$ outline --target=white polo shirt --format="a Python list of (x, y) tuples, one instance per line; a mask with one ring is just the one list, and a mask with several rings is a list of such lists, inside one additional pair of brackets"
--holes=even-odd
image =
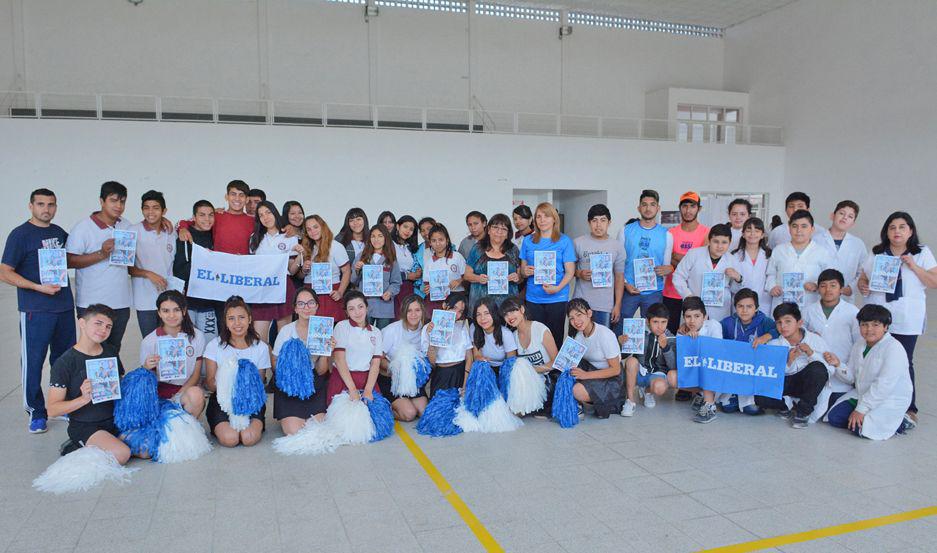
[[(129, 228), (137, 233), (137, 245), (135, 263), (136, 267), (154, 272), (166, 279), (172, 275), (173, 263), (175, 253), (176, 233), (161, 231), (157, 233), (155, 228), (150, 228), (144, 220)], [(133, 308), (138, 311), (152, 311), (157, 309), (155, 302), (158, 296), (159, 292), (153, 283), (145, 277), (132, 277)]]
[[(507, 352), (517, 351), (518, 347), (514, 337), (514, 333), (506, 326), (501, 326), (502, 340), (502, 345), (497, 345), (493, 334), (484, 333), (485, 341), (480, 353), (489, 360), (491, 367), (500, 367), (505, 359)], [(470, 334), (474, 336), (476, 325), (471, 325)]]
[(203, 358), (214, 361), (220, 368), (228, 360), (232, 358), (241, 359), (247, 359), (253, 362), (257, 369), (262, 370), (271, 368), (271, 363), (269, 349), (266, 343), (259, 341), (244, 349), (239, 349), (222, 342), (220, 337), (211, 341), (204, 349)]
[[(447, 280), (450, 282), (457, 279), (461, 279), (465, 272), (466, 263), (464, 258), (459, 252), (451, 252), (451, 257), (446, 257), (436, 258), (434, 254), (430, 253), (424, 256), (423, 277), (423, 283), (429, 282), (429, 276), (432, 271), (448, 270)], [(464, 284), (458, 287), (450, 290), (450, 293), (454, 291), (464, 291)]]
[(265, 234), (257, 248), (253, 253), (260, 255), (272, 255), (289, 253), (291, 257), (296, 256), (298, 253), (292, 249), (298, 244), (299, 238), (296, 236), (288, 236), (282, 233), (278, 233), (273, 235), (269, 234)]
[(409, 246), (406, 244), (395, 244), (395, 251), (398, 264), (401, 271), (407, 273), (412, 272), (414, 262), (413, 253), (409, 250)]
[(385, 327), (382, 331), (382, 348), (385, 355), (389, 359), (393, 359), (398, 348), (403, 345), (408, 344), (419, 350), (422, 325), (415, 330), (408, 330), (400, 319)]
[[(465, 352), (471, 350), (473, 346), (466, 320), (456, 321), (455, 327), (450, 345), (446, 347), (437, 347), (436, 352), (436, 364), (442, 364), (446, 365), (465, 361)], [(429, 333), (425, 325), (421, 333), (420, 348), (424, 355), (426, 355), (430, 346), (429, 339)]]
[[(105, 258), (91, 265), (75, 271), (76, 305), (80, 308), (85, 308), (92, 304), (101, 303), (115, 309), (129, 308), (131, 304), (131, 285), (127, 266), (109, 265), (109, 259)], [(70, 231), (66, 244), (67, 254), (82, 255), (99, 251), (105, 241), (112, 238), (114, 229), (129, 230), (131, 225), (124, 219), (120, 219), (112, 226), (106, 225), (95, 212), (90, 216), (79, 221)]]
[[(332, 284), (334, 285), (341, 282), (341, 267), (349, 264), (349, 259), (345, 247), (338, 242), (333, 240), (330, 247), (328, 261), (330, 265), (332, 274)], [(304, 277), (304, 283), (311, 284), (312, 280), (311, 272)], [(316, 263), (315, 258), (318, 252), (318, 247), (316, 244), (313, 248), (313, 263)]]
[[(189, 344), (185, 347), (186, 359), (186, 377), (172, 380), (168, 383), (181, 386), (188, 380), (188, 377), (194, 373), (197, 361), (203, 358), (204, 351), (206, 347), (205, 338), (204, 334), (196, 328), (194, 336), (190, 337), (182, 331), (175, 338), (185, 338)], [(145, 362), (147, 357), (159, 354), (158, 349), (158, 341), (160, 337), (168, 336), (165, 332), (162, 327), (159, 327), (142, 339), (140, 347), (140, 365), (142, 366)]]
[(333, 333), (336, 344), (335, 351), (345, 351), (347, 367), (351, 371), (365, 372), (370, 370), (371, 361), (376, 358), (380, 359), (383, 355), (381, 331), (371, 325), (364, 327), (359, 326), (351, 320), (344, 320), (336, 324)]

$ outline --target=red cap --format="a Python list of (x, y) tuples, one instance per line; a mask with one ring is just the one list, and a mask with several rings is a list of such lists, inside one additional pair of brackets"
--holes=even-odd
[(686, 202), (692, 202), (698, 205), (701, 203), (699, 195), (695, 192), (691, 191), (687, 191), (680, 197), (679, 206)]

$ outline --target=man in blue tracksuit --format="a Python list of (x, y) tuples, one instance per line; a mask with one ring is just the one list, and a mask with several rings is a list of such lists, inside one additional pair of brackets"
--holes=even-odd
[(39, 257), (39, 249), (62, 249), (62, 256), (68, 235), (61, 227), (52, 223), (57, 207), (55, 194), (50, 190), (41, 188), (31, 192), (29, 205), (31, 218), (11, 232), (7, 239), (0, 265), (0, 279), (16, 287), (20, 322), (22, 383), (24, 407), (30, 415), (29, 433), (42, 433), (47, 431), (47, 415), (41, 385), (41, 371), (47, 355), (51, 348), (50, 365), (76, 343), (76, 332), (73, 297), (70, 288), (52, 284), (41, 284)]

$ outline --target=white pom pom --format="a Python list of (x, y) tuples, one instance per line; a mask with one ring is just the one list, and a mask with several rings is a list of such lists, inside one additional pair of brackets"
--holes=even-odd
[(166, 441), (160, 444), (158, 454), (159, 463), (175, 463), (194, 460), (210, 452), (212, 447), (201, 424), (186, 411), (176, 416), (170, 417), (165, 430), (167, 437)]
[(529, 361), (525, 358), (519, 358), (515, 363), (511, 372), (507, 403), (510, 411), (518, 415), (528, 414), (541, 408), (546, 400), (547, 394), (545, 383), (545, 377), (537, 372)]
[(233, 393), (237, 377), (238, 367), (238, 357), (231, 357), (219, 366), (216, 372), (216, 399), (223, 412), (227, 414), (229, 425), (235, 430), (239, 432), (248, 428), (250, 424), (250, 416), (246, 415), (237, 415), (233, 414)]
[(40, 491), (55, 494), (73, 493), (87, 490), (107, 480), (122, 484), (129, 482), (131, 473), (138, 469), (132, 469), (121, 466), (111, 453), (93, 446), (88, 446), (79, 449), (59, 459), (51, 465), (38, 477), (33, 482), (33, 487)]
[(335, 427), (324, 422), (320, 422), (313, 417), (308, 419), (304, 427), (295, 434), (274, 439), (273, 446), (278, 453), (285, 455), (318, 455), (332, 452), (345, 442)]
[(415, 397), (418, 393), (416, 382), (416, 375), (414, 369), (414, 362), (420, 354), (412, 344), (405, 343), (397, 348), (391, 361), (389, 367), (391, 374), (391, 393), (396, 396), (407, 397)]
[(499, 396), (476, 417), (466, 410), (462, 404), (457, 407), (454, 422), (466, 432), (497, 433), (511, 431), (523, 426), (523, 422), (511, 412), (503, 398)]
[(368, 409), (363, 400), (351, 401), (346, 391), (333, 397), (332, 401), (327, 411), (327, 423), (333, 426), (346, 443), (353, 444), (361, 444), (369, 442), (376, 432)]

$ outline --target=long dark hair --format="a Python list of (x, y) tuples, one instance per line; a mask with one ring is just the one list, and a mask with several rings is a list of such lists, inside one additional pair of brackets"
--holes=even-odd
[(483, 348), (485, 341), (485, 332), (477, 322), (477, 312), (480, 307), (486, 307), (489, 311), (494, 327), (492, 332), (496, 345), (503, 346), (503, 327), (504, 323), (499, 309), (494, 300), (488, 296), (484, 296), (476, 305), (472, 314), (472, 320), (474, 321), (473, 344), (478, 348)]
[[(399, 245), (406, 245), (411, 253), (416, 253), (419, 247), (418, 243), (419, 231), (419, 227), (414, 217), (410, 215), (404, 215), (398, 219), (391, 235), (393, 242)], [(410, 237), (404, 241), (400, 237), (398, 231), (398, 227), (405, 223), (412, 223), (414, 228), (414, 229)]]
[(192, 339), (194, 339), (195, 333), (194, 325), (189, 317), (187, 303), (185, 296), (179, 291), (170, 289), (166, 290), (159, 294), (156, 300), (157, 316), (160, 320), (161, 327), (166, 325), (159, 316), (159, 309), (162, 304), (167, 301), (173, 302), (182, 310), (183, 314), (181, 325), (181, 329), (189, 338), (190, 344)]
[(389, 217), (392, 222), (392, 227), (395, 227), (397, 222), (396, 216), (389, 210), (384, 210), (386, 211), (381, 212), (377, 220), (377, 224), (381, 224), (382, 225), (385, 218)]
[[(759, 247), (765, 251), (766, 258), (770, 258), (772, 251), (767, 244), (768, 236), (763, 222), (760, 218), (754, 217), (750, 217), (744, 222), (742, 229), (743, 234), (747, 228), (752, 227), (763, 232), (763, 236), (759, 243)], [(743, 236), (742, 238), (741, 236), (738, 247), (730, 253), (734, 254), (745, 251), (747, 244)], [(740, 259), (744, 253), (739, 255)]]
[(872, 248), (873, 254), (882, 254), (888, 248), (890, 252), (890, 242), (888, 238), (888, 227), (895, 219), (903, 219), (911, 229), (911, 235), (908, 239), (906, 244), (907, 254), (916, 255), (921, 252), (921, 247), (918, 236), (916, 225), (912, 217), (906, 212), (899, 211), (893, 213), (887, 217), (882, 227), (880, 234), (880, 243)]
[(248, 327), (245, 339), (249, 347), (261, 341), (260, 336), (254, 328), (251, 307), (239, 296), (230, 296), (224, 304), (222, 312), (222, 320), (219, 325), (219, 338), (222, 343), (226, 345), (231, 345), (231, 334), (226, 323), (226, 317), (229, 310), (240, 307), (244, 309), (248, 315), (249, 319)]
[(451, 257), (452, 251), (452, 244), (450, 236), (446, 227), (440, 223), (436, 223), (430, 230), (427, 235), (427, 246), (430, 250), (431, 255), (435, 255), (435, 251), (432, 250), (431, 241), (432, 235), (436, 233), (440, 233), (446, 238), (446, 246), (445, 250), (447, 258)]
[(346, 212), (343, 225), (340, 230), (336, 238), (338, 242), (345, 246), (349, 245), (353, 239), (354, 234), (349, 225), (349, 221), (354, 218), (361, 217), (364, 223), (362, 233), (366, 235), (370, 227), (367, 216), (363, 209), (358, 207), (353, 207)]
[[(289, 225), (289, 213), (293, 206), (298, 206), (303, 214), (303, 218), (305, 219), (305, 212), (300, 202), (295, 200), (288, 200), (283, 205), (281, 213), (281, 217), (278, 223), (282, 231), (284, 229)], [(305, 232), (302, 228), (302, 224), (300, 224), (300, 233)]]
[[(518, 296), (510, 296), (502, 300), (500, 307), (500, 315), (503, 321), (506, 317), (506, 314), (515, 311), (522, 311), (525, 320), (530, 320), (526, 313), (526, 309)], [(516, 328), (510, 327), (505, 321), (505, 325), (514, 330), (518, 330)]]
[(265, 208), (270, 211), (274, 218), (274, 225), (279, 232), (280, 229), (281, 217), (279, 212), (272, 202), (266, 201), (261, 201), (258, 205), (255, 214), (254, 229), (250, 237), (249, 248), (250, 252), (255, 252), (259, 246), (267, 232), (260, 219), (260, 209)]
[(479, 241), (480, 254), (485, 254), (492, 246), (490, 236), (490, 230), (493, 225), (497, 225), (504, 226), (507, 230), (505, 237), (505, 241), (500, 245), (501, 254), (507, 254), (512, 248), (516, 247), (510, 239), (512, 235), (512, 224), (509, 218), (505, 214), (499, 213), (491, 217), (485, 228), (485, 234)]
[[(369, 229), (366, 234), (364, 241), (365, 245), (360, 259), (366, 264), (370, 263), (372, 258), (373, 254), (378, 253), (383, 256), (383, 265), (391, 268), (396, 260), (396, 251), (394, 247), (389, 234), (385, 228), (379, 223)], [(384, 238), (384, 245), (382, 251), (377, 253), (371, 243), (371, 236), (375, 231), (380, 232)]]

